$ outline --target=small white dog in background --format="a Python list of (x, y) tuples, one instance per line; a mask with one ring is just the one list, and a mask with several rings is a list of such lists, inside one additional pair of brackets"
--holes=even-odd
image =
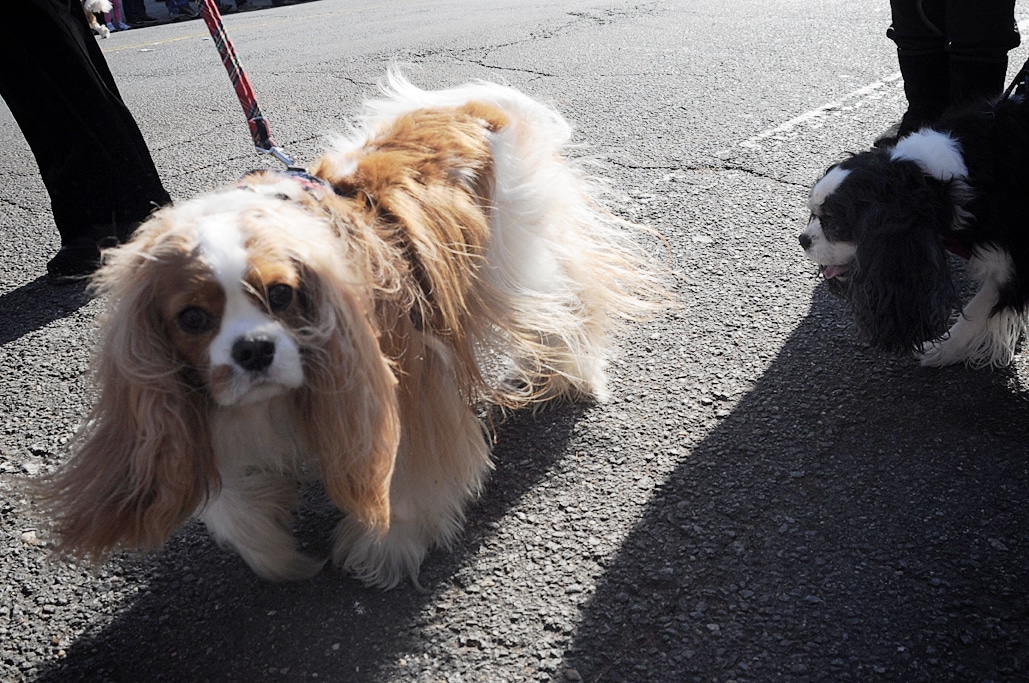
[(89, 26), (93, 32), (99, 35), (103, 39), (110, 37), (110, 31), (104, 23), (98, 20), (96, 15), (111, 12), (113, 7), (109, 0), (82, 0), (82, 7)]
[(513, 89), (482, 82), (433, 93), (421, 90), (392, 73), (386, 99), (369, 102), (357, 126), (307, 173), (264, 171), (250, 173), (237, 184), (157, 211), (128, 243), (112, 251), (93, 284), (109, 300), (96, 367), (98, 401), (76, 441), (73, 460), (37, 486), (41, 501), (52, 513), (60, 553), (101, 559), (117, 548), (148, 549), (161, 545), (192, 515), (199, 515), (217, 541), (236, 550), (257, 574), (272, 580), (304, 579), (318, 572), (325, 561), (298, 552), (290, 528), (301, 478), (316, 474), (333, 502), (346, 514), (335, 532), (332, 562), (369, 584), (388, 588), (416, 574), (429, 548), (449, 545), (462, 528), (466, 504), (481, 490), (491, 466), (487, 432), (474, 407), (486, 403), (513, 409), (553, 399), (606, 396), (604, 364), (612, 329), (666, 304), (666, 295), (633, 229), (597, 204), (598, 185), (562, 156), (571, 130), (560, 114)]

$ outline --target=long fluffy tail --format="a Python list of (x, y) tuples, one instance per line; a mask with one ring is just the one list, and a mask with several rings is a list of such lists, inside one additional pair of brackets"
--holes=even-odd
[[(643, 319), (670, 305), (671, 298), (664, 284), (667, 275), (641, 238), (654, 236), (652, 231), (615, 216), (604, 203), (616, 195), (603, 180), (585, 171), (587, 165), (598, 166), (595, 160), (582, 161), (567, 156), (573, 128), (556, 110), (510, 87), (482, 81), (438, 91), (421, 91), (393, 68), (383, 89), (387, 98), (368, 102), (361, 128), (374, 131), (376, 124), (421, 108), (461, 107), (473, 101), (491, 105), (507, 115), (509, 123), (490, 137), (495, 165), (487, 280), (502, 297), (483, 306), (493, 325), (480, 346), (489, 353), (506, 352), (512, 356), (514, 377), (487, 392), (488, 400), (512, 407), (569, 393), (606, 398), (603, 366), (612, 333), (628, 321)], [(660, 240), (649, 239), (651, 249), (662, 249)]]
[(511, 124), (495, 135), (494, 241), (489, 258), (495, 283), (513, 295), (519, 327), (505, 330), (508, 344), (514, 343), (522, 354), (515, 367), (517, 383), (505, 382), (503, 402), (546, 399), (565, 394), (587, 394), (603, 401), (607, 395), (604, 367), (613, 333), (627, 322), (646, 318), (671, 300), (663, 284), (663, 271), (641, 241), (647, 229), (615, 216), (604, 204), (616, 195), (602, 178), (587, 173), (583, 162), (566, 156), (572, 128), (557, 112), (519, 93), (507, 89), (497, 102), (511, 118)]

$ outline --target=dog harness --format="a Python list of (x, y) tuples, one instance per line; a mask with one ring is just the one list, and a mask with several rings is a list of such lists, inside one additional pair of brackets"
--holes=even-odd
[[(237, 188), (246, 190), (257, 191), (257, 187), (247, 183), (247, 178), (258, 173), (272, 173), (283, 176), (292, 180), (298, 184), (308, 193), (317, 196), (319, 192), (329, 191), (339, 196), (346, 196), (340, 190), (325, 180), (312, 174), (304, 168), (290, 165), (283, 171), (277, 171), (269, 169), (253, 169), (243, 174), (237, 182)], [(288, 200), (289, 197), (282, 197)]]

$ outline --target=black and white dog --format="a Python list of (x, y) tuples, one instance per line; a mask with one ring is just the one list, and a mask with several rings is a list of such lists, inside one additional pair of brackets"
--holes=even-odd
[[(810, 221), (799, 237), (807, 257), (817, 263), (832, 291), (845, 297), (860, 331), (874, 346), (891, 351), (916, 351), (925, 366), (942, 366), (963, 362), (971, 366), (1005, 366), (1011, 361), (1025, 324), (1029, 293), (1029, 107), (1020, 96), (959, 113), (901, 139), (895, 146), (858, 153), (830, 168), (814, 186), (809, 197)], [(978, 290), (953, 323), (954, 311), (961, 303), (948, 260), (948, 251), (967, 258), (967, 273), (978, 283)]]

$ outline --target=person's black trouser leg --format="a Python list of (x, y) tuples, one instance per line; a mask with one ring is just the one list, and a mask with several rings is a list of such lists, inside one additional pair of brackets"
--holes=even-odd
[(892, 23), (886, 35), (897, 44), (898, 62), (903, 79), (908, 108), (904, 115), (897, 135), (901, 137), (937, 119), (948, 106), (950, 89), (949, 56), (946, 50), (947, 43), (944, 31), (943, 4), (937, 1), (924, 2), (920, 0), (891, 0)]
[(998, 97), (1004, 91), (1008, 59), (1008, 52), (1019, 45), (1020, 37), (1013, 18), (1014, 0), (978, 0), (972, 3), (965, 0), (947, 0), (945, 24), (948, 37), (947, 51), (950, 57), (950, 84), (949, 99), (952, 106)]
[(122, 240), (157, 206), (170, 203), (146, 144), (132, 116), (122, 100), (105, 59), (84, 18), (79, 0), (20, 0), (7, 6), (7, 19), (19, 27), (19, 41), (0, 41), (0, 59), (12, 67), (0, 71), (0, 93), (17, 121), (35, 157), (50, 198), (55, 222), (63, 245), (78, 245), (114, 236)]
[(891, 0), (892, 21), (888, 35), (897, 45), (899, 63), (909, 106), (901, 125), (900, 136), (934, 120), (949, 107), (999, 96), (1003, 90), (1007, 64), (1007, 52), (1021, 42), (1013, 17), (1014, 0)]

